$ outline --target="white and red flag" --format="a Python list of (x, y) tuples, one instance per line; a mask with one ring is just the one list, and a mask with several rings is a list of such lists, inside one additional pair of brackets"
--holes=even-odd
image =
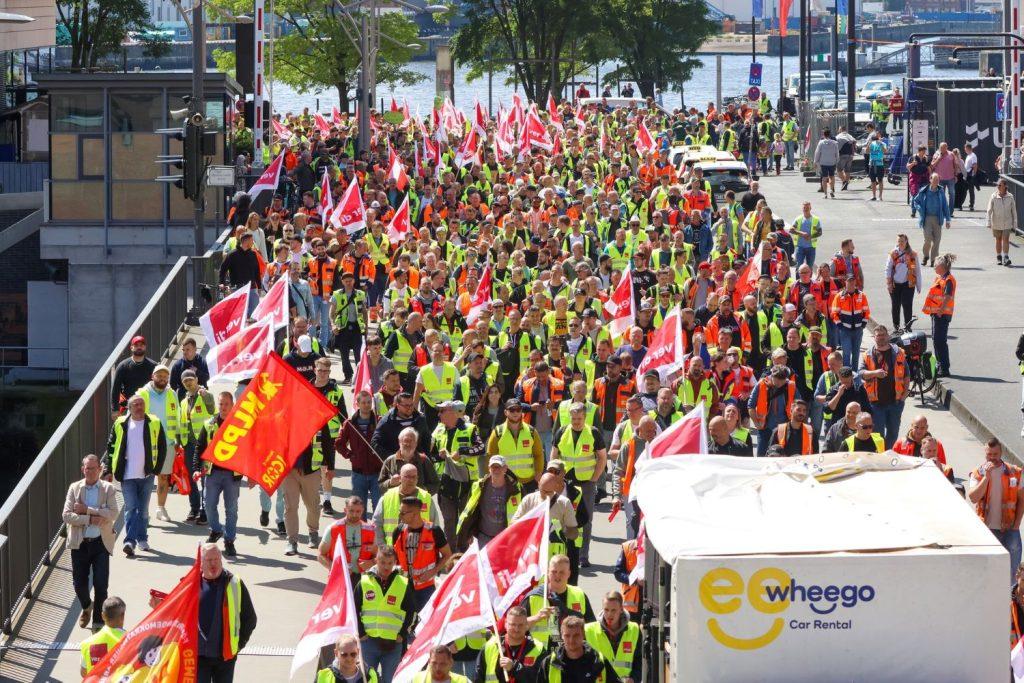
[(287, 275), (280, 277), (261, 300), (252, 313), (252, 318), (256, 321), (269, 320), (275, 329), (289, 326), (289, 279)]
[(491, 299), (491, 294), (492, 276), (489, 264), (484, 270), (479, 280), (477, 289), (473, 296), (466, 320), (469, 325), (473, 325), (477, 321), (484, 310), (490, 305)]
[(359, 361), (356, 368), (353, 384), (353, 396), (357, 396), (362, 391), (366, 391), (372, 394), (371, 376), (370, 367), (365, 346), (364, 347)]
[(388, 174), (388, 178), (395, 179), (398, 190), (404, 192), (408, 186), (408, 177), (404, 163), (398, 155), (392, 150), (390, 153), (390, 162)]
[(549, 91), (547, 102), (547, 110), (550, 122), (557, 128), (560, 130), (564, 130), (560, 112), (559, 113), (557, 104), (552, 94)]
[(406, 240), (411, 229), (411, 222), (408, 196), (406, 195), (394, 215), (387, 228), (387, 234), (392, 244), (400, 244)]
[(209, 350), (206, 359), (210, 374), (211, 380), (216, 379), (236, 381), (253, 377), (259, 370), (261, 363), (273, 352), (274, 326), (270, 319), (265, 319), (238, 332)]
[(340, 112), (337, 107), (332, 105), (332, 123), (335, 125), (341, 125), (342, 121), (342, 117)]
[(473, 127), (481, 134), (485, 134), (486, 130), (487, 120), (488, 118), (479, 101), (475, 102)]
[(530, 147), (535, 146), (549, 152), (553, 146), (553, 142), (548, 132), (540, 118), (535, 112), (530, 111), (525, 118), (522, 134), (521, 151), (529, 151)]
[(366, 227), (366, 211), (357, 180), (354, 177), (330, 217), (330, 223), (336, 227), (345, 229), (350, 235)]
[(331, 183), (328, 170), (325, 168), (320, 188), (319, 212), (323, 220), (327, 220), (332, 212), (334, 207), (333, 199), (331, 191)]
[(290, 129), (276, 119), (271, 119), (274, 132), (278, 139), (285, 141), (290, 140), (293, 135)]
[(318, 112), (314, 113), (314, 121), (317, 128), (321, 133), (323, 135), (329, 135), (330, 131), (330, 125), (323, 116), (323, 115)]
[(740, 297), (744, 296), (755, 291), (761, 274), (762, 266), (762, 259), (761, 252), (758, 248), (752, 258), (750, 258), (738, 277), (736, 289)]
[(295, 649), (289, 677), (294, 677), (297, 670), (318, 656), (322, 647), (334, 644), (341, 635), (350, 634), (358, 638), (358, 616), (356, 611), (348, 566), (344, 556), (344, 544), (337, 543), (328, 580), (319, 603), (313, 613)]
[(706, 454), (708, 450), (707, 434), (705, 427), (705, 406), (702, 401), (682, 418), (663, 431), (650, 442), (646, 451), (653, 458), (679, 455)]
[(244, 327), (247, 314), (248, 301), (251, 285), (247, 283), (230, 295), (218, 302), (200, 317), (200, 326), (210, 346), (215, 346), (239, 331)]
[(550, 507), (546, 502), (533, 509), (510, 525), (487, 544), (481, 555), (481, 562), (490, 597), (490, 602), (497, 616), (502, 617), (522, 594), (529, 590), (543, 577), (546, 570), (549, 551)]
[(604, 308), (611, 318), (608, 324), (608, 328), (613, 340), (619, 337), (635, 324), (635, 302), (633, 292), (633, 286), (631, 274), (631, 267), (627, 266), (626, 270), (622, 273), (620, 281), (608, 301), (604, 303)]
[(460, 167), (470, 163), (480, 164), (478, 152), (480, 137), (475, 127), (472, 127), (468, 132), (456, 152), (454, 162), (457, 167)]
[(629, 576), (630, 586), (637, 583), (645, 578), (646, 547), (647, 541), (646, 536), (645, 521), (641, 513), (641, 518), (636, 539), (636, 563)]
[(254, 199), (261, 193), (266, 190), (276, 191), (278, 186), (280, 174), (282, 170), (284, 157), (284, 151), (275, 158), (252, 187), (248, 191), (249, 196)]
[(657, 146), (654, 139), (642, 118), (639, 123), (635, 142), (637, 150), (641, 156), (645, 156), (654, 152)]
[(683, 368), (685, 357), (682, 334), (680, 309), (677, 305), (664, 317), (661, 327), (656, 330), (648, 346), (648, 351), (637, 369), (637, 375), (641, 376), (649, 370), (657, 370), (661, 376), (663, 381), (676, 372)]
[(389, 109), (390, 112), (400, 112), (401, 110), (393, 96), (392, 96), (390, 100), (390, 104)]

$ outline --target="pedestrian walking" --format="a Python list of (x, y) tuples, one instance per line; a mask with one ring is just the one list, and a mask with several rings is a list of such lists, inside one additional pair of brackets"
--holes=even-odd
[(115, 368), (111, 386), (111, 397), (110, 402), (114, 421), (125, 411), (127, 399), (136, 393), (138, 389), (149, 382), (158, 363), (146, 355), (147, 347), (146, 339), (141, 335), (135, 335), (130, 342), (130, 356), (119, 362)]
[[(893, 326), (899, 328), (910, 329), (914, 295), (921, 292), (922, 275), (917, 254), (911, 246), (907, 235), (900, 233), (897, 237), (895, 248), (889, 253), (885, 270), (887, 288), (890, 294)], [(900, 323), (900, 315), (902, 311), (903, 326)]]
[(998, 264), (1009, 267), (1011, 263), (1009, 252), (1010, 236), (1019, 226), (1015, 200), (1013, 196), (1008, 191), (1007, 181), (1001, 178), (998, 182), (996, 191), (990, 196), (986, 213), (987, 217), (987, 227), (991, 230), (994, 237)]
[(820, 180), (820, 192), (824, 193), (826, 197), (835, 197), (835, 172), (839, 159), (839, 146), (832, 136), (831, 130), (827, 128), (822, 133), (822, 138), (816, 145), (813, 158), (814, 163), (818, 168), (818, 173)]
[(1011, 582), (1021, 559), (1021, 544), (1020, 529), (1021, 519), (1024, 514), (1024, 498), (1021, 468), (1004, 461), (1002, 443), (994, 437), (985, 442), (985, 462), (971, 473), (966, 494), (969, 501), (974, 504), (977, 514), (1010, 555)]
[(404, 643), (416, 614), (413, 601), (413, 592), (407, 578), (396, 570), (397, 556), (394, 548), (388, 545), (378, 547), (375, 565), (364, 573), (354, 590), (355, 608), (359, 616), (358, 625), (362, 653), (367, 670), (376, 670), (381, 680), (391, 682), (402, 655)]
[(942, 235), (943, 224), (947, 230), (951, 227), (952, 207), (947, 194), (941, 186), (939, 173), (932, 173), (929, 184), (920, 190), (914, 199), (914, 206), (918, 214), (919, 226), (923, 229), (922, 265), (928, 265), (929, 259), (934, 266), (934, 260), (938, 256)]
[(907, 364), (903, 349), (891, 344), (888, 328), (879, 324), (874, 331), (874, 346), (862, 354), (859, 368), (864, 388), (870, 403), (870, 411), (874, 420), (874, 427), (884, 438), (887, 449), (892, 447), (900, 436), (900, 423), (906, 397), (909, 391)]
[[(238, 504), (242, 475), (222, 467), (211, 461), (200, 461), (201, 456), (230, 412), (234, 404), (233, 394), (227, 390), (218, 394), (217, 414), (208, 419), (204, 424), (198, 442), (192, 467), (195, 471), (194, 479), (196, 487), (204, 476), (204, 505), (210, 528), (207, 544), (215, 544), (222, 539), (224, 540), (224, 555), (230, 558), (238, 556), (235, 546), (237, 530)], [(223, 497), (225, 521), (222, 527), (218, 506)]]
[(950, 271), (957, 257), (952, 254), (944, 254), (934, 262), (935, 279), (926, 296), (922, 312), (932, 318), (932, 336), (938, 368), (937, 373), (939, 377), (948, 377), (950, 373), (950, 362), (948, 340), (948, 332), (955, 306), (956, 280)]

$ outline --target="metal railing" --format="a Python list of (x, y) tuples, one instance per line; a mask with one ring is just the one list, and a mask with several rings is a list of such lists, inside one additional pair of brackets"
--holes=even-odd
[(43, 181), (49, 177), (49, 161), (39, 162), (0, 162), (0, 194), (9, 193), (39, 192), (43, 190)]
[[(139, 333), (156, 344), (173, 343), (189, 310), (194, 272), (202, 276), (216, 269), (220, 254), (209, 252), (204, 257), (179, 259), (141, 312), (120, 340), (75, 404), (42, 449), (0, 510), (0, 538), (6, 537), (6, 543), (0, 545), (0, 615), (3, 633), (9, 635), (13, 632), (23, 602), (34, 598), (37, 578), (62, 550), (63, 504), (68, 486), (80, 478), (80, 460), (88, 453), (102, 454), (112, 422), (111, 397), (112, 369), (125, 355), (132, 337)], [(194, 305), (200, 310), (206, 310), (207, 302), (199, 298)]]

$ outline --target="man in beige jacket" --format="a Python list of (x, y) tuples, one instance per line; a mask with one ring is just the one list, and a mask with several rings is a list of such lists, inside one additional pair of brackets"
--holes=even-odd
[[(71, 551), (73, 585), (83, 611), (78, 624), (84, 628), (91, 624), (93, 631), (103, 627), (102, 606), (108, 595), (109, 561), (114, 548), (116, 535), (113, 529), (113, 524), (119, 513), (114, 484), (100, 479), (101, 469), (99, 458), (91, 453), (82, 460), (83, 479), (71, 484), (68, 490), (63, 511), (63, 519), (68, 529), (68, 545)], [(94, 595), (90, 596), (90, 576)]]
[(1000, 179), (997, 185), (997, 191), (990, 196), (987, 211), (987, 223), (994, 236), (998, 265), (1011, 266), (1009, 251), (1010, 236), (1018, 223), (1017, 211), (1013, 195), (1009, 193), (1006, 180)]

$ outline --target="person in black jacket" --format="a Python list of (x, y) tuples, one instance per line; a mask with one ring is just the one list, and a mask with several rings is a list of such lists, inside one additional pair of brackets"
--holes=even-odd
[(182, 344), (182, 356), (172, 365), (169, 382), (172, 389), (176, 391), (179, 400), (184, 398), (187, 392), (181, 381), (181, 376), (184, 371), (190, 369), (194, 371), (200, 386), (206, 387), (210, 377), (209, 369), (205, 360), (197, 351), (197, 344), (194, 339), (188, 338)]
[(753, 456), (752, 447), (732, 437), (728, 423), (724, 417), (719, 416), (711, 419), (709, 426), (708, 454), (716, 454), (742, 456)]
[(243, 233), (238, 239), (238, 248), (227, 254), (220, 266), (219, 277), (222, 289), (235, 289), (251, 283), (248, 312), (250, 314), (257, 304), (261, 283), (260, 268), (258, 258), (253, 248), (253, 237), (251, 233)]
[(115, 367), (114, 376), (111, 387), (111, 410), (115, 420), (125, 409), (127, 400), (140, 388), (149, 382), (157, 364), (156, 361), (146, 356), (147, 345), (146, 340), (143, 336), (137, 335), (132, 338), (130, 345), (131, 356), (123, 360)]
[[(549, 683), (556, 681), (563, 683), (592, 683), (601, 679), (602, 672), (604, 683), (619, 683), (620, 679), (611, 664), (585, 641), (584, 630), (584, 620), (577, 616), (568, 616), (560, 624), (561, 643), (542, 659), (539, 668), (538, 683)], [(556, 668), (559, 673), (551, 674)]]
[(378, 422), (370, 441), (371, 449), (383, 458), (400, 450), (398, 438), (402, 430), (408, 427), (414, 428), (419, 436), (417, 452), (428, 453), (431, 449), (431, 435), (427, 428), (426, 420), (422, 413), (415, 410), (412, 394), (404, 391), (395, 396), (394, 407), (385, 414)]

